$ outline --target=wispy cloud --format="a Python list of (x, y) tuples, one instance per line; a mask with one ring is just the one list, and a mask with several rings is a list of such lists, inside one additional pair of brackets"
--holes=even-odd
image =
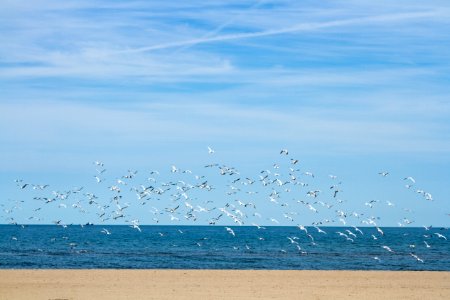
[(208, 37), (182, 41), (132, 49), (122, 51), (126, 53), (135, 52), (145, 52), (155, 50), (165, 49), (190, 45), (226, 41), (263, 37), (277, 35), (293, 33), (307, 31), (311, 31), (330, 28), (354, 25), (364, 25), (377, 23), (396, 22), (412, 19), (417, 19), (430, 18), (445, 15), (442, 11), (431, 11), (427, 12), (418, 12), (382, 15), (348, 19), (316, 23), (300, 23), (286, 28), (272, 29), (260, 32), (232, 34)]
[[(48, 145), (69, 143), (65, 149), (74, 148), (88, 136), (92, 145), (109, 144), (111, 136), (134, 144), (143, 136), (151, 136), (153, 140), (197, 140), (218, 136), (239, 143), (249, 138), (263, 142), (266, 137), (284, 144), (295, 138), (306, 140), (312, 145), (327, 145), (347, 151), (354, 149), (375, 152), (374, 144), (385, 144), (384, 151), (412, 148), (416, 151), (433, 152), (448, 148), (443, 128), (448, 128), (445, 118), (450, 116), (444, 95), (450, 91), (444, 83), (448, 78), (449, 8), (442, 2), (425, 3), (421, 1), (393, 2), (322, 2), (314, 5), (290, 1), (275, 2), (254, 1), (243, 4), (239, 1), (140, 2), (80, 1), (72, 2), (42, 1), (30, 3), (10, 1), (0, 13), (0, 34), (2, 41), (0, 52), (0, 82), (3, 125), (14, 124), (14, 131), (2, 135), (2, 140), (9, 145)], [(63, 140), (66, 131), (74, 133), (71, 140)], [(123, 126), (117, 126), (117, 120), (125, 120)], [(433, 113), (439, 115), (439, 120), (432, 120)], [(67, 118), (67, 111), (71, 111), (74, 117)], [(137, 107), (123, 111), (118, 108)]]

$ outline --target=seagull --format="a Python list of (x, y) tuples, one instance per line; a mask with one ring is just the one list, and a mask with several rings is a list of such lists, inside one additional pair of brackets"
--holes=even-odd
[(298, 242), (296, 242), (293, 238), (289, 237), (286, 238), (289, 239), (292, 244), (298, 244)]
[(443, 235), (439, 233), (433, 233), (436, 235), (440, 238), (442, 238), (446, 240), (448, 239)]
[(403, 221), (405, 224), (410, 224), (414, 222), (409, 220), (410, 219), (404, 218)]
[(129, 227), (131, 227), (138, 230), (140, 233), (141, 231), (141, 230), (138, 223), (138, 220), (134, 220), (130, 222), (133, 224)]
[(176, 220), (179, 221), (179, 218), (176, 217), (171, 214), (170, 216), (171, 220), (172, 221)]
[(377, 231), (382, 235), (384, 235), (384, 232), (378, 227), (376, 227)]
[(297, 227), (301, 230), (305, 231), (306, 235), (308, 233), (307, 229), (302, 225), (298, 225)]
[(266, 229), (266, 228), (255, 223), (252, 223), (253, 226), (257, 227), (257, 229)]
[(364, 234), (360, 229), (355, 226), (352, 227), (356, 230), (354, 231), (358, 231), (361, 235), (365, 235)]
[(416, 255), (412, 253), (409, 254), (416, 259), (418, 261), (423, 263), (424, 261)]
[(318, 195), (319, 192), (320, 194), (320, 190), (314, 190), (312, 191), (308, 191), (307, 194), (308, 196), (316, 198)]
[(36, 190), (36, 189), (43, 190), (49, 186), (48, 184), (43, 185), (39, 185), (39, 184), (37, 185), (33, 185), (33, 189)]
[(425, 240), (424, 243), (425, 244), (427, 248), (431, 248), (431, 247)]
[(382, 248), (386, 249), (388, 251), (393, 253), (394, 252), (390, 247), (386, 246), (382, 246)]
[(316, 213), (318, 213), (317, 209), (316, 209), (310, 204), (308, 204), (308, 208)]
[(104, 165), (105, 164), (99, 161), (95, 161), (94, 163), (95, 165), (103, 167)]
[(313, 226), (317, 229), (318, 233), (319, 233), (328, 234), (317, 226)]
[(416, 183), (415, 179), (413, 177), (409, 176), (410, 177), (406, 177), (402, 180), (408, 180), (412, 182), (412, 183)]
[(355, 234), (349, 230), (348, 229), (344, 230), (350, 235), (356, 238), (357, 237), (356, 234)]
[(287, 149), (282, 149), (280, 152), (280, 154), (288, 155), (289, 153)]
[(275, 223), (279, 224), (279, 221), (274, 218), (270, 218), (270, 222), (271, 221)]
[(343, 236), (347, 238), (349, 237), (345, 234), (339, 231), (335, 232), (337, 233), (341, 236)]
[(208, 149), (208, 154), (214, 154), (215, 151), (211, 148), (209, 146), (207, 147)]
[(234, 229), (232, 229), (229, 227), (225, 227), (225, 228), (231, 235), (235, 236), (235, 234), (233, 230)]
[(378, 174), (384, 177), (388, 176), (389, 174), (389, 172), (388, 172), (382, 171), (384, 172), (379, 172)]
[(314, 174), (310, 172), (304, 172), (304, 175), (313, 177), (314, 179)]
[(110, 235), (111, 233), (111, 232), (104, 228), (103, 228), (101, 232), (107, 235)]

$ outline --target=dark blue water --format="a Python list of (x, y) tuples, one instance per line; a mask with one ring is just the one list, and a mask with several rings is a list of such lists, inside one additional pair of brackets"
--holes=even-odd
[[(428, 231), (423, 228), (383, 228), (384, 235), (377, 234), (376, 228), (361, 228), (363, 235), (351, 228), (333, 227), (322, 227), (327, 234), (318, 233), (315, 228), (309, 227), (308, 231), (314, 240), (296, 227), (268, 227), (264, 230), (253, 227), (232, 227), (236, 236), (231, 235), (223, 226), (141, 226), (142, 232), (127, 226), (69, 226), (65, 228), (53, 225), (38, 225), (28, 226), (0, 225), (0, 268), (67, 268), (76, 269), (80, 268), (185, 269), (254, 269), (365, 270), (443, 270), (450, 271), (450, 243), (449, 230), (442, 228), (432, 228)], [(351, 242), (335, 232), (344, 232), (347, 228), (357, 235)], [(111, 235), (100, 233), (103, 228), (109, 230)], [(435, 233), (449, 237), (449, 241), (439, 237)], [(388, 246), (393, 252), (388, 251), (381, 246)], [(377, 240), (372, 239), (371, 234), (377, 235)], [(411, 253), (424, 261), (418, 261)]]

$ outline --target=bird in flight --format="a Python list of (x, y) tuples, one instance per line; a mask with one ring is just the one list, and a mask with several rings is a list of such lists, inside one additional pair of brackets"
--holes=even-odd
[(233, 230), (234, 229), (232, 229), (229, 227), (225, 227), (225, 228), (227, 231), (228, 232), (232, 235), (235, 236), (235, 234)]
[(110, 235), (111, 233), (111, 232), (104, 228), (103, 228), (101, 232), (107, 235)]
[(424, 262), (423, 259), (420, 258), (416, 255), (412, 253), (409, 254), (416, 259), (418, 261), (423, 263)]

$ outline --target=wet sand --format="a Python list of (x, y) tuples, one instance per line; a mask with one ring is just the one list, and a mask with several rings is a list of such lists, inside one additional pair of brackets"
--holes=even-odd
[(343, 271), (289, 271), (203, 270), (0, 270), (0, 299), (197, 299), (350, 299), (450, 299), (450, 272)]

